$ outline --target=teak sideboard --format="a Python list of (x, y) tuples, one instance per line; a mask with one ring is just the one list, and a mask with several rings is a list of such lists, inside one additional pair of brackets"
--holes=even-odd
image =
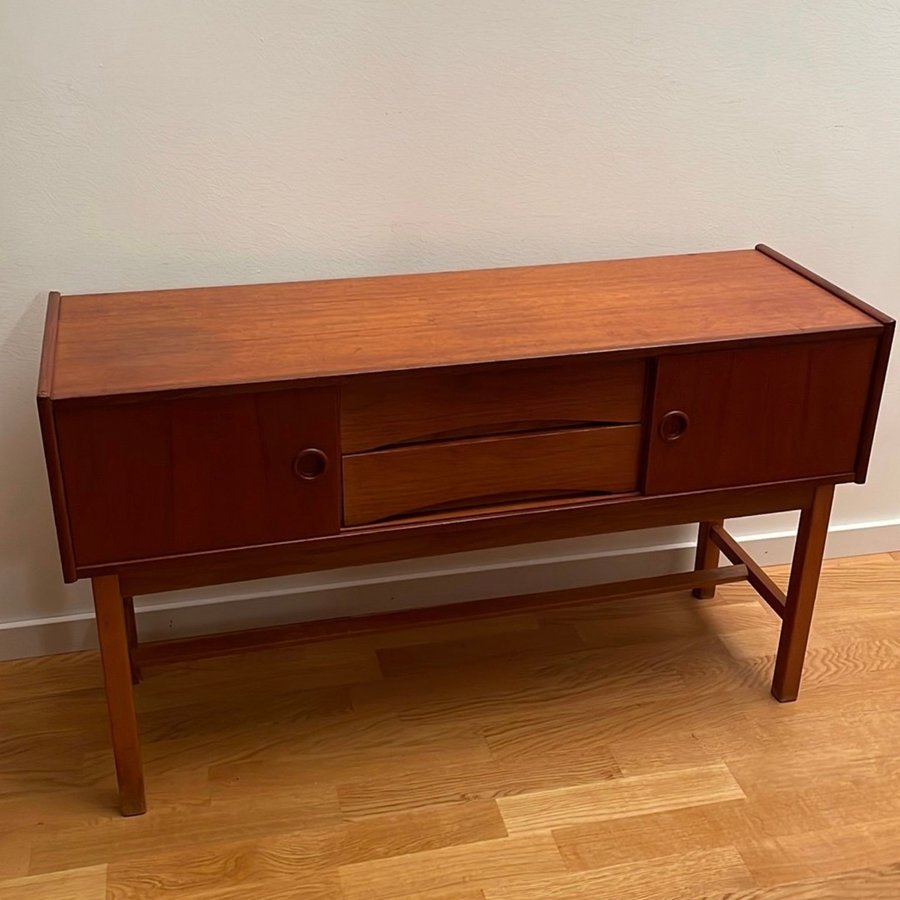
[[(271, 643), (311, 640), (396, 625), (682, 590), (710, 598), (717, 583), (746, 579), (782, 620), (771, 693), (782, 702), (797, 698), (835, 483), (865, 480), (894, 321), (762, 244), (753, 250), (516, 268), (230, 287), (50, 297), (37, 402), (65, 581), (91, 577), (122, 814), (146, 811), (133, 688), (144, 664)], [(149, 593), (494, 546), (691, 522), (700, 523), (695, 568), (690, 572), (539, 595), (165, 642), (139, 642), (132, 597)], [(783, 593), (723, 527), (724, 518), (801, 510), (789, 587)]]

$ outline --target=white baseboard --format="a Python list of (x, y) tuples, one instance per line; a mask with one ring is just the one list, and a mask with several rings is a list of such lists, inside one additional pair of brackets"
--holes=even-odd
[[(696, 527), (681, 527), (525, 545), (220, 586), (139, 598), (136, 604), (141, 640), (153, 640), (326, 618), (441, 605), (455, 602), (560, 589), (689, 569), (692, 565)], [(67, 615), (0, 623), (0, 660), (89, 649), (97, 646), (92, 611), (81, 611)], [(894, 551), (900, 548), (900, 520), (832, 526), (825, 555), (839, 557)], [(762, 565), (789, 563), (794, 541), (794, 529), (753, 533), (735, 527), (734, 533)], [(752, 527), (752, 519), (739, 524)]]

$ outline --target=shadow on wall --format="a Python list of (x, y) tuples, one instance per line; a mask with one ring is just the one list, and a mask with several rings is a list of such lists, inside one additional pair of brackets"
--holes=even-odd
[(0, 483), (0, 624), (34, 617), (60, 615), (90, 608), (89, 596), (82, 585), (76, 588), (63, 585), (35, 400), (46, 297), (38, 295), (24, 307), (24, 311), (0, 344), (0, 357), (3, 374), (0, 396), (0, 420), (5, 424), (0, 433), (0, 459), (2, 463)]

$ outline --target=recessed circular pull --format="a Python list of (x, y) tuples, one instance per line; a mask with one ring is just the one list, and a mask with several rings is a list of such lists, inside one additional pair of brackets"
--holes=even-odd
[(666, 413), (662, 418), (659, 425), (659, 434), (662, 439), (668, 441), (673, 441), (677, 440), (683, 436), (689, 425), (689, 417), (684, 411), (678, 410), (673, 410)]
[(324, 473), (328, 465), (328, 457), (323, 451), (317, 448), (310, 448), (302, 450), (293, 460), (293, 471), (296, 476), (305, 480), (314, 480)]

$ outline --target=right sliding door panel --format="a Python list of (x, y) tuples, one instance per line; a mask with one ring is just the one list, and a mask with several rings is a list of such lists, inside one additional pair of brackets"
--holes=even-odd
[(644, 491), (651, 495), (851, 473), (854, 469), (878, 337), (862, 337), (672, 355), (658, 359)]

